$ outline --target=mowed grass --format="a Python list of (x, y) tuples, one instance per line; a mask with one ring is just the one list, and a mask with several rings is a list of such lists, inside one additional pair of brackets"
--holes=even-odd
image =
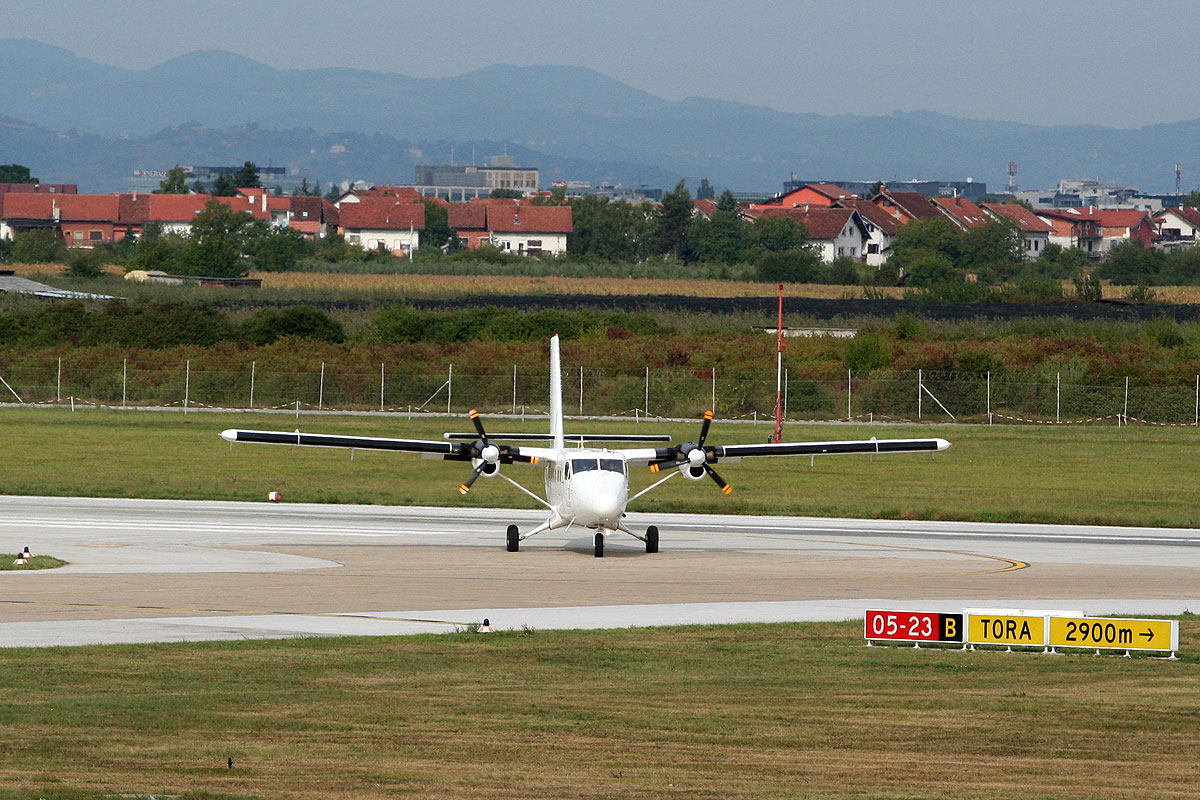
[(18, 564), (14, 563), (18, 557), (16, 554), (6, 554), (0, 553), (0, 571), (27, 571), (56, 568), (67, 563), (52, 556), (38, 555), (26, 560), (26, 564)]
[[(1195, 654), (1174, 662), (1146, 658), (864, 647), (861, 623), (725, 626), (585, 632), (544, 632), (17, 650), (0, 652), (1, 797), (71, 797), (123, 793), (186, 793), (193, 797), (418, 798), (1129, 798), (1193, 796), (1200, 774), (1194, 750), (1200, 733)], [(1189, 616), (1181, 624), (1182, 650), (1194, 654), (1200, 645), (1200, 622)]]
[[(1193, 428), (1096, 427), (786, 425), (786, 441), (939, 436), (954, 443), (950, 450), (932, 455), (852, 456), (761, 458), (716, 466), (735, 491), (726, 497), (708, 480), (693, 482), (679, 476), (634, 503), (630, 510), (1136, 525), (1200, 526), (1200, 438)], [(468, 419), (324, 415), (237, 414), (0, 408), (0, 494), (247, 500), (265, 501), (268, 491), (281, 491), (284, 501), (535, 508), (534, 502), (501, 480), (480, 479), (465, 498), (456, 491), (470, 466), (395, 453), (273, 446), (226, 444), (217, 434), (231, 427), (438, 439), (445, 430), (470, 431)], [(567, 431), (667, 433), (684, 442), (698, 435), (698, 424), (568, 421)], [(708, 443), (763, 442), (774, 427), (716, 421)], [(512, 464), (505, 472), (541, 493), (542, 468)], [(547, 422), (490, 419), (490, 431), (544, 431)], [(630, 476), (633, 490), (649, 485), (654, 475), (639, 467)]]

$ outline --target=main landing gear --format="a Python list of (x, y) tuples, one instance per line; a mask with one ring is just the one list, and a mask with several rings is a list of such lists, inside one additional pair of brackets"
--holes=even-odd
[[(616, 529), (624, 532), (644, 542), (647, 553), (659, 553), (659, 529), (652, 525), (647, 528), (644, 536), (623, 527)], [(509, 525), (507, 528), (506, 547), (507, 552), (518, 552), (522, 539), (548, 529), (548, 525), (541, 526), (522, 538), (517, 525)], [(595, 531), (593, 540), (594, 548), (593, 555), (597, 558), (604, 558), (605, 544), (605, 530)]]

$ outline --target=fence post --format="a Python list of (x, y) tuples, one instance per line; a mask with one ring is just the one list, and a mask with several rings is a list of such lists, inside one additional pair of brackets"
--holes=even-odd
[(381, 362), (381, 369), (380, 376), (381, 374), (380, 395), (380, 412), (384, 411), (385, 371), (385, 364)]
[(1200, 427), (1200, 375), (1196, 375), (1195, 416), (1194, 426)]
[(256, 385), (256, 360), (252, 360), (252, 364), (250, 388), (249, 408), (252, 410), (254, 407), (254, 397)]
[(716, 411), (716, 367), (712, 367), (711, 386), (711, 392), (710, 409), (715, 415)]
[(1121, 418), (1126, 426), (1128, 423), (1128, 403), (1129, 381), (1128, 375), (1125, 379), (1124, 402), (1122, 416)]
[(645, 369), (645, 394), (643, 411), (648, 415), (649, 413), (648, 409), (649, 401), (650, 377), (650, 369), (647, 365)]
[(1056, 424), (1060, 423), (1061, 399), (1061, 371), (1056, 374)]
[(190, 359), (186, 361), (185, 368), (185, 394), (183, 404), (183, 411), (186, 416), (188, 407), (190, 392)]
[(991, 384), (990, 377), (990, 369), (987, 373), (987, 387), (986, 391), (987, 405), (987, 416), (989, 425), (993, 425), (992, 418), (990, 388)]
[(517, 365), (513, 364), (512, 398), (512, 405), (513, 413), (515, 413), (516, 406), (517, 384)]
[(60, 356), (57, 361), (57, 385), (56, 394), (57, 402), (61, 402), (61, 386), (62, 364), (62, 359)]
[(123, 358), (122, 401), (122, 407), (127, 407), (127, 358)]
[(785, 367), (784, 372), (783, 397), (783, 418), (787, 419), (788, 413), (788, 371)]
[(917, 420), (919, 421), (922, 416), (922, 402), (923, 380), (923, 370), (919, 368), (918, 373), (918, 409)]
[(847, 417), (848, 421), (852, 421), (852, 370), (848, 369), (847, 372)]
[(319, 385), (318, 410), (323, 410), (323, 395), (325, 372), (325, 362), (321, 361), (321, 367)]
[(453, 366), (451, 363), (448, 367), (448, 374), (447, 387), (448, 391), (447, 404), (447, 415), (451, 414), (452, 388)]
[(584, 368), (581, 364), (580, 371), (580, 384), (579, 407), (579, 414), (582, 418), (583, 414), (584, 383)]

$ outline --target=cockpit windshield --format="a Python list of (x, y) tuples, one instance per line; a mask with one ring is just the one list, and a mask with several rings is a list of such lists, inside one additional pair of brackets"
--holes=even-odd
[(572, 473), (577, 473), (595, 470), (596, 469), (624, 474), (624, 461), (621, 459), (576, 458), (571, 460), (570, 464)]

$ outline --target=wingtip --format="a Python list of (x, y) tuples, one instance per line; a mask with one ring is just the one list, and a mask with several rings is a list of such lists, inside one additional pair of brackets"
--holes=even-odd
[(950, 441), (943, 439), (939, 438), (935, 440), (937, 444), (937, 450), (941, 451), (948, 449), (951, 445)]
[(226, 429), (220, 433), (220, 437), (227, 441), (231, 442), (236, 442), (238, 430), (234, 429)]

